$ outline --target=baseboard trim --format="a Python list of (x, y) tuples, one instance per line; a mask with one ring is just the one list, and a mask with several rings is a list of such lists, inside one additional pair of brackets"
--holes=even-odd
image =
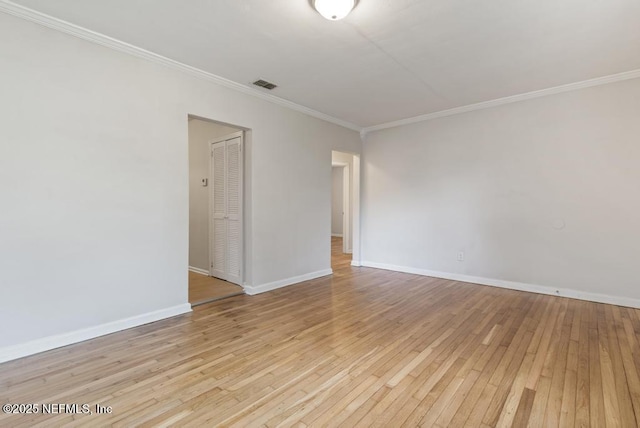
[(473, 276), (414, 268), (367, 261), (361, 261), (362, 266), (399, 272), (439, 278), (469, 283), (496, 287), (514, 290), (569, 298), (594, 302), (599, 303), (603, 303), (640, 309), (640, 299), (614, 296), (596, 293), (586, 292), (564, 288), (558, 288), (540, 285)]
[(191, 312), (191, 307), (188, 303), (124, 319), (58, 335), (46, 337), (21, 344), (0, 348), (0, 363), (9, 361), (58, 348), (81, 342), (105, 335), (180, 315)]
[(353, 260), (352, 259), (351, 266), (356, 267), (360, 267), (362, 266), (361, 262)]
[(343, 236), (343, 234), (332, 233), (331, 236), (333, 237), (337, 237), (342, 238)]
[(333, 273), (332, 269), (323, 270), (302, 275), (285, 279), (264, 284), (256, 286), (245, 286), (245, 293), (249, 295), (254, 295), (259, 294), (281, 288), (302, 282), (326, 276), (334, 274)]
[(210, 274), (210, 272), (206, 270), (190, 266), (188, 268), (189, 271), (200, 274), (209, 276)]

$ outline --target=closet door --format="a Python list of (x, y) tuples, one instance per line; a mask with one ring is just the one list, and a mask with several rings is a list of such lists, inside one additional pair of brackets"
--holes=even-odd
[(217, 277), (242, 286), (243, 226), (242, 220), (243, 184), (243, 175), (242, 134), (212, 144), (211, 179), (212, 183), (211, 212), (211, 276)]
[(212, 160), (211, 164), (212, 188), (211, 202), (212, 206), (211, 213), (211, 243), (210, 247), (211, 269), (210, 275), (225, 280), (227, 279), (226, 240), (227, 231), (226, 214), (227, 209), (226, 205), (226, 142), (212, 144)]
[(227, 264), (227, 280), (234, 283), (241, 285), (242, 240), (242, 179), (243, 175), (242, 164), (242, 138), (238, 137), (226, 142), (226, 170), (227, 196), (226, 205), (227, 209), (226, 222), (226, 252), (225, 257)]

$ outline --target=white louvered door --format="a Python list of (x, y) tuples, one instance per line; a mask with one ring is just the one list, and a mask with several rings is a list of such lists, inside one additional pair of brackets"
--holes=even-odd
[(242, 253), (241, 248), (242, 236), (241, 232), (242, 220), (241, 216), (242, 186), (242, 140), (240, 136), (226, 142), (226, 169), (227, 197), (226, 204), (227, 208), (226, 229), (226, 241), (227, 245), (225, 257), (227, 264), (227, 280), (234, 283), (241, 285), (241, 261)]
[(211, 214), (211, 275), (242, 286), (242, 203), (243, 173), (242, 138), (241, 134), (212, 145), (211, 177), (212, 181)]
[(226, 219), (226, 166), (226, 142), (212, 144), (212, 196), (211, 200), (212, 204), (212, 223), (210, 227), (212, 228), (211, 263), (211, 276), (217, 277), (226, 280), (227, 273), (226, 270), (226, 232), (227, 228)]

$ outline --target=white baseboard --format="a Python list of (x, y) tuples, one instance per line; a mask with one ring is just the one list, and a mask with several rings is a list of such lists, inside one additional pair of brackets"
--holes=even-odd
[(208, 276), (210, 275), (210, 272), (206, 270), (190, 266), (188, 268), (189, 271), (200, 274)]
[(603, 303), (640, 309), (640, 299), (607, 295), (603, 294), (579, 291), (574, 289), (558, 288), (540, 285), (473, 276), (435, 271), (366, 261), (362, 261), (361, 266), (432, 277), (458, 281), (515, 290), (570, 298), (600, 303)]
[(357, 267), (361, 267), (362, 266), (361, 262), (353, 260), (352, 259), (351, 266)]
[(91, 339), (116, 332), (139, 326), (175, 316), (191, 312), (191, 306), (187, 304), (176, 306), (100, 325), (53, 336), (47, 337), (16, 345), (0, 348), (0, 363), (20, 358)]
[(334, 237), (338, 237), (342, 238), (343, 236), (343, 234), (332, 233), (331, 236)]
[(332, 269), (327, 269), (307, 274), (289, 278), (256, 286), (252, 286), (244, 285), (245, 293), (249, 295), (255, 295), (291, 285), (325, 276), (331, 275), (333, 273)]

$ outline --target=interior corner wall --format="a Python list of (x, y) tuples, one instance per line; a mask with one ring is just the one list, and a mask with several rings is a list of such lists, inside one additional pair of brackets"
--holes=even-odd
[[(635, 306), (640, 305), (640, 291), (637, 266), (640, 247), (640, 78), (530, 100), (375, 132), (368, 135), (363, 150), (363, 184), (362, 257), (367, 265), (454, 278), (469, 278), (489, 284), (524, 285), (524, 289), (557, 290), (557, 294)], [(464, 261), (457, 261), (459, 252), (464, 252)]]
[(0, 191), (3, 207), (0, 211), (0, 282), (4, 291), (0, 304), (0, 325), (7, 327), (0, 338), (0, 360), (14, 358), (153, 320), (188, 307), (187, 283), (189, 220), (188, 115), (207, 118), (251, 130), (248, 134), (249, 159), (245, 161), (250, 198), (245, 204), (246, 276), (250, 286), (257, 287), (330, 272), (330, 165), (332, 148), (360, 154), (361, 144), (359, 133), (146, 59), (139, 58), (0, 12), (0, 60), (3, 77), (0, 81)]
[(189, 266), (202, 270), (209, 271), (209, 227), (210, 223), (209, 216), (209, 204), (210, 186), (214, 184), (209, 182), (207, 187), (202, 185), (202, 179), (210, 180), (210, 143), (240, 130), (235, 128), (199, 119), (190, 119), (188, 123), (189, 167)]

